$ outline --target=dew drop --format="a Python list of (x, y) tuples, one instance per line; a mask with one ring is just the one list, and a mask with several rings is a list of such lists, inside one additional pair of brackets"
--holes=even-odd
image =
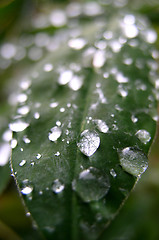
[(119, 153), (119, 157), (120, 163), (123, 169), (127, 172), (137, 177), (138, 177), (143, 173), (145, 172), (148, 166), (148, 160), (144, 153), (143, 153), (139, 150), (135, 148), (131, 147), (126, 147), (120, 152)]
[(80, 138), (81, 136), (79, 143), (77, 143), (77, 145), (80, 150), (84, 155), (89, 156), (93, 155), (96, 151), (98, 148), (100, 144), (100, 138), (97, 132), (93, 130), (87, 130), (89, 129), (82, 131)]
[(22, 107), (17, 109), (17, 112), (22, 115), (24, 115), (28, 114), (30, 110), (29, 106), (24, 106)]
[(68, 84), (68, 85), (72, 90), (77, 91), (82, 87), (83, 83), (83, 78), (78, 76), (74, 76)]
[(110, 187), (109, 179), (108, 176), (99, 170), (93, 167), (90, 167), (90, 168), (83, 170), (79, 175), (78, 179), (75, 179), (72, 183), (73, 191), (74, 189), (83, 200), (85, 202), (97, 201), (104, 197), (108, 192)]
[(60, 108), (60, 112), (63, 112), (61, 113), (65, 112), (65, 108), (61, 107), (63, 108)]
[(19, 164), (20, 167), (24, 166), (26, 164), (26, 160), (22, 160)]
[(11, 143), (11, 148), (14, 149), (17, 145), (17, 140), (16, 139), (12, 139), (10, 145)]
[(29, 124), (20, 120), (15, 121), (17, 122), (11, 123), (9, 125), (10, 130), (12, 130), (14, 132), (20, 132), (26, 129), (29, 125)]
[(12, 137), (12, 131), (9, 129), (8, 129), (3, 133), (2, 138), (5, 142), (7, 142), (11, 141)]
[(28, 179), (26, 179), (22, 182), (23, 186), (21, 190), (21, 193), (24, 195), (30, 195), (31, 194), (33, 190), (33, 186), (30, 184)]
[(24, 136), (23, 139), (24, 143), (28, 144), (32, 141), (26, 136)]
[(44, 70), (45, 72), (49, 72), (53, 70), (53, 65), (50, 63), (46, 63), (44, 66)]
[(63, 191), (65, 187), (64, 184), (61, 183), (59, 179), (55, 179), (57, 180), (54, 180), (52, 188), (52, 191), (57, 194), (62, 192)]
[(92, 121), (96, 123), (94, 124), (96, 124), (99, 131), (105, 133), (107, 133), (109, 129), (109, 128), (106, 123), (102, 120), (98, 119), (96, 119)]
[(137, 136), (142, 143), (147, 144), (151, 139), (150, 133), (147, 131), (142, 129), (142, 130), (137, 131), (135, 135)]
[(40, 117), (40, 116), (39, 112), (35, 112), (34, 114), (34, 118), (37, 119), (41, 118)]
[(93, 66), (96, 68), (101, 68), (104, 64), (106, 60), (106, 55), (105, 51), (101, 50), (97, 50), (94, 55), (93, 60)]
[(117, 175), (114, 169), (111, 169), (110, 172), (111, 175), (115, 178)]
[(60, 156), (60, 152), (58, 150), (55, 154), (55, 156)]
[(56, 126), (52, 128), (49, 133), (48, 137), (50, 141), (55, 141), (61, 136), (62, 132), (61, 128), (57, 126)]
[(71, 49), (72, 48), (76, 50), (79, 50), (83, 48), (86, 44), (87, 43), (85, 39), (81, 38), (77, 38), (75, 39), (71, 39), (68, 41), (68, 45)]
[(57, 107), (59, 103), (57, 102), (54, 102), (50, 103), (50, 105), (51, 108), (56, 108)]
[(73, 72), (70, 70), (66, 70), (62, 72), (61, 73), (59, 77), (58, 82), (60, 85), (65, 85), (71, 80), (73, 76)]
[(39, 153), (36, 155), (36, 159), (40, 160), (38, 159), (40, 159), (42, 155)]
[(132, 122), (135, 123), (138, 121), (138, 118), (133, 115), (131, 117)]
[(56, 125), (60, 127), (61, 126), (61, 122), (60, 121), (56, 121)]

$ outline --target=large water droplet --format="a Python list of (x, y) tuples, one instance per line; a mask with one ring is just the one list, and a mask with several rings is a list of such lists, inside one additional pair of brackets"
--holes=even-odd
[(98, 119), (95, 119), (94, 122), (96, 123), (97, 127), (100, 132), (107, 133), (109, 129), (109, 128), (106, 123), (102, 120)]
[(99, 170), (93, 167), (91, 167), (83, 171), (79, 174), (79, 178), (74, 180), (72, 184), (73, 190), (75, 190), (83, 200), (83, 201), (88, 202), (93, 201), (97, 201), (104, 197), (108, 192), (110, 187), (109, 179), (108, 176)]
[(135, 135), (139, 138), (142, 143), (147, 144), (151, 139), (150, 133), (147, 131), (142, 129), (142, 130), (137, 131)]
[(100, 138), (97, 132), (93, 130), (84, 130), (81, 134), (81, 138), (78, 144), (77, 145), (82, 153), (86, 155), (86, 156), (90, 156), (94, 154), (98, 148), (100, 144)]
[(119, 157), (120, 163), (123, 169), (127, 172), (137, 177), (144, 173), (148, 166), (148, 160), (144, 153), (143, 153), (139, 150), (135, 148), (130, 147), (126, 147), (120, 152), (119, 153)]
[(63, 191), (64, 189), (64, 184), (61, 183), (59, 179), (55, 179), (57, 180), (54, 180), (52, 188), (53, 192), (57, 194)]
[(61, 128), (56, 126), (51, 129), (48, 137), (50, 141), (55, 141), (61, 136), (62, 132)]

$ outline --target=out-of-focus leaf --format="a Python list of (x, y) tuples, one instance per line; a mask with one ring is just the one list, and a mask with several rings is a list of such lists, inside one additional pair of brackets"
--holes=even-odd
[[(14, 140), (18, 142), (13, 150), (12, 161), (12, 166), (19, 189), (23, 195), (27, 207), (46, 239), (99, 239), (101, 234), (115, 216), (136, 182), (148, 166), (147, 154), (155, 133), (157, 116), (156, 109), (155, 90), (154, 86), (157, 79), (157, 64), (153, 58), (156, 58), (156, 51), (152, 45), (157, 37), (156, 32), (150, 28), (145, 20), (123, 9), (119, 10), (113, 6), (106, 8), (106, 14), (100, 5), (94, 3), (94, 5), (84, 5), (82, 15), (85, 20), (83, 22), (82, 17), (76, 18), (76, 24), (70, 26), (66, 43), (59, 45), (56, 50), (28, 74), (21, 84), (22, 92), (19, 96), (18, 117), (14, 118), (10, 125), (10, 129), (14, 132)], [(87, 22), (87, 18), (92, 20)]]

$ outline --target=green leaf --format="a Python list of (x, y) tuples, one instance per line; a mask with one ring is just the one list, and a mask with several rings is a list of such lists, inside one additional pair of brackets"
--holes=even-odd
[[(148, 166), (147, 153), (155, 135), (157, 112), (156, 97), (154, 88), (157, 78), (157, 64), (153, 58), (156, 58), (156, 51), (153, 45), (157, 37), (155, 31), (150, 28), (146, 21), (139, 16), (132, 15), (126, 10), (119, 10), (114, 8), (110, 18), (111, 9), (107, 8), (107, 14), (102, 15), (103, 9), (99, 6), (98, 14), (100, 17), (93, 21), (87, 10), (84, 17), (79, 20), (73, 27), (70, 23), (70, 29), (66, 30), (65, 41), (52, 53), (29, 73), (21, 85), (22, 91), (18, 98), (20, 103), (17, 109), (18, 115), (10, 124), (10, 128), (14, 133), (14, 138), (17, 143), (12, 154), (12, 170), (15, 176), (19, 190), (22, 194), (28, 210), (46, 239), (99, 239), (102, 233), (116, 215), (137, 181)], [(86, 21), (84, 25), (80, 25), (80, 21)]]

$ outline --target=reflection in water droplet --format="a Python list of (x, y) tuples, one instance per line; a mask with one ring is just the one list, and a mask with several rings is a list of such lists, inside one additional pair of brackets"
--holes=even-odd
[(99, 170), (93, 167), (91, 167), (83, 171), (79, 174), (79, 178), (74, 180), (72, 184), (73, 190), (75, 190), (83, 200), (83, 201), (88, 202), (93, 201), (97, 201), (104, 197), (108, 192), (110, 187), (109, 179), (108, 176)]
[(26, 160), (22, 160), (19, 164), (20, 167), (21, 165), (21, 167), (25, 165), (26, 164)]
[(29, 124), (20, 120), (15, 121), (17, 122), (11, 123), (9, 125), (10, 130), (14, 131), (15, 132), (20, 132), (26, 129), (29, 125)]
[(82, 153), (86, 155), (86, 156), (90, 156), (94, 154), (98, 148), (100, 144), (100, 138), (97, 132), (93, 130), (85, 130), (81, 133), (81, 137), (79, 143), (77, 145)]
[(139, 138), (142, 143), (147, 144), (151, 139), (150, 133), (147, 131), (142, 129), (142, 130), (137, 131), (135, 135)]
[(63, 185), (59, 180), (60, 179), (57, 179), (53, 182), (52, 191), (57, 194), (63, 191), (65, 186), (64, 187), (64, 183)]
[(52, 128), (49, 133), (48, 137), (50, 141), (55, 141), (61, 136), (62, 132), (61, 128), (56, 126)]
[(148, 166), (148, 160), (144, 153), (143, 153), (139, 150), (135, 148), (130, 147), (126, 147), (120, 152), (119, 153), (119, 157), (120, 163), (123, 169), (127, 172), (137, 177), (144, 173)]
[(104, 132), (102, 133), (107, 133), (109, 129), (109, 128), (106, 123), (102, 120), (98, 119), (94, 119), (96, 120), (93, 120), (96, 124), (99, 131)]

